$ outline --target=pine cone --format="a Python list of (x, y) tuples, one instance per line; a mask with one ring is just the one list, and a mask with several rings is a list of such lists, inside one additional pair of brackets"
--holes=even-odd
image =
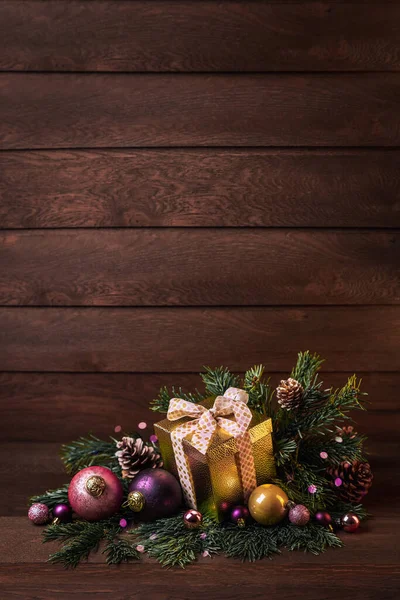
[(280, 384), (277, 388), (277, 399), (282, 408), (289, 410), (297, 409), (300, 407), (304, 390), (301, 384), (293, 378), (290, 378), (286, 380), (281, 380)]
[[(348, 462), (343, 462), (337, 467), (330, 467), (327, 471), (332, 479), (331, 483), (332, 487), (336, 490), (343, 501), (355, 504), (359, 503), (367, 493), (372, 484), (373, 476), (369, 463), (365, 462), (356, 461), (352, 464)], [(342, 483), (340, 483), (339, 478)]]
[(153, 446), (147, 444), (140, 438), (123, 437), (121, 441), (117, 442), (117, 447), (118, 449), (115, 455), (118, 459), (122, 472), (122, 477), (132, 479), (143, 469), (150, 468), (162, 467), (163, 463), (160, 455)]

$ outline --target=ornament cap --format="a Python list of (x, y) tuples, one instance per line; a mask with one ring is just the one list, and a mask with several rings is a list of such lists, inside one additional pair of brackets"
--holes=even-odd
[(87, 491), (91, 496), (96, 498), (101, 496), (104, 492), (106, 488), (106, 483), (103, 477), (97, 475), (93, 475), (86, 480), (85, 486)]
[(127, 506), (134, 512), (138, 513), (142, 511), (146, 503), (144, 495), (139, 491), (133, 491), (128, 494), (127, 501)]

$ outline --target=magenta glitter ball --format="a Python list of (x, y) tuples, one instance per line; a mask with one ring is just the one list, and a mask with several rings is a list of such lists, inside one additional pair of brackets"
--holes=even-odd
[(29, 508), (28, 515), (28, 519), (36, 525), (41, 525), (45, 524), (49, 521), (50, 513), (49, 509), (46, 504), (39, 503), (35, 503)]
[(306, 506), (299, 504), (292, 507), (289, 511), (289, 521), (293, 524), (297, 526), (305, 526), (309, 522), (310, 518), (310, 513)]
[(324, 511), (318, 511), (315, 515), (315, 519), (319, 524), (323, 526), (327, 526), (331, 525), (332, 521), (332, 517), (331, 516), (328, 512)]
[(161, 468), (145, 469), (135, 476), (132, 482), (129, 486), (129, 492), (138, 491), (143, 495), (145, 502), (143, 509), (138, 514), (139, 518), (144, 521), (151, 521), (176, 514), (182, 503), (182, 493), (181, 488), (176, 478), (169, 472)]
[(53, 515), (53, 517), (57, 519), (62, 523), (66, 523), (70, 521), (71, 521), (72, 515), (72, 509), (67, 504), (61, 503), (55, 506), (52, 511)]
[(110, 469), (99, 466), (91, 466), (83, 469), (76, 474), (71, 481), (68, 492), (68, 499), (72, 509), (75, 512), (81, 517), (89, 521), (94, 521), (103, 519), (111, 516), (117, 512), (121, 505), (123, 497), (123, 488), (121, 483), (115, 474)]
[(248, 509), (244, 506), (238, 505), (240, 506), (236, 506), (232, 509), (230, 517), (232, 522), (239, 526), (239, 527), (243, 527), (249, 522), (250, 518), (250, 514)]
[(355, 532), (359, 527), (360, 525), (360, 520), (358, 516), (356, 514), (352, 513), (346, 513), (341, 519), (341, 525), (344, 531), (351, 533)]

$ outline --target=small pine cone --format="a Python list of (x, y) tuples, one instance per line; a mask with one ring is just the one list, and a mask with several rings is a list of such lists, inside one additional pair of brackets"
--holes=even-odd
[(122, 472), (123, 478), (133, 479), (142, 469), (151, 468), (162, 467), (162, 460), (160, 455), (151, 445), (147, 444), (140, 438), (123, 437), (121, 441), (117, 442), (117, 447), (118, 449), (115, 455), (118, 459)]
[(327, 471), (331, 478), (331, 485), (336, 490), (343, 501), (355, 504), (359, 503), (367, 493), (372, 484), (373, 476), (369, 463), (365, 462), (355, 461), (354, 463), (342, 462), (339, 466), (329, 468)]
[(297, 409), (300, 407), (304, 390), (301, 384), (293, 378), (290, 378), (286, 380), (281, 380), (280, 384), (277, 388), (277, 399), (282, 408), (289, 410)]

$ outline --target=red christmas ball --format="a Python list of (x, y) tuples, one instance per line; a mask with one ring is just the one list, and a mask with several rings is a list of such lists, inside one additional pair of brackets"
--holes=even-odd
[(183, 516), (183, 520), (184, 524), (187, 529), (195, 529), (200, 527), (202, 523), (203, 518), (201, 513), (198, 511), (194, 509), (190, 509), (185, 512)]
[(344, 531), (351, 533), (355, 532), (359, 527), (360, 525), (360, 520), (358, 516), (356, 514), (352, 513), (346, 513), (341, 519), (341, 524)]
[(93, 466), (82, 469), (74, 476), (70, 484), (68, 492), (68, 497), (69, 503), (73, 511), (83, 518), (89, 521), (95, 521), (107, 518), (111, 516), (117, 512), (121, 505), (123, 497), (123, 490), (122, 485), (118, 478), (110, 469), (99, 466)]
[(318, 511), (315, 515), (315, 520), (321, 525), (326, 527), (332, 524), (332, 518), (331, 516), (328, 512), (324, 511)]

